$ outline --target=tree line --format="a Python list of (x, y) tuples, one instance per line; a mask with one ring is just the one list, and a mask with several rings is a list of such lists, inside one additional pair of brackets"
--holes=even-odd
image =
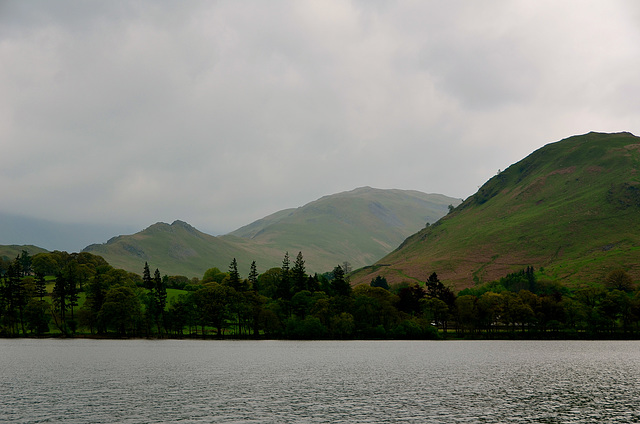
[(552, 281), (538, 281), (531, 267), (498, 280), (456, 293), (433, 273), (422, 283), (406, 282), (389, 286), (384, 276), (376, 276), (370, 283), (352, 287), (348, 279), (349, 265), (344, 263), (323, 274), (307, 274), (301, 251), (293, 261), (286, 252), (280, 266), (258, 274), (255, 261), (250, 264), (246, 279), (241, 276), (236, 258), (232, 260), (227, 271), (211, 267), (201, 278), (162, 275), (157, 268), (153, 273), (146, 262), (140, 275), (111, 267), (102, 257), (83, 252), (70, 254), (58, 251), (31, 256), (25, 250), (17, 258), (0, 262), (0, 336), (38, 336), (56, 333), (68, 336), (89, 334), (98, 337), (254, 337), (298, 339), (347, 339), (362, 338), (391, 339), (432, 339), (444, 337), (491, 338), (614, 337), (637, 337), (640, 333), (640, 295), (628, 274), (622, 270), (611, 271), (603, 284), (571, 290)]

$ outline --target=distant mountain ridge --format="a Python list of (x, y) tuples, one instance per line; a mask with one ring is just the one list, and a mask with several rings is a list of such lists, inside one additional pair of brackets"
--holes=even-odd
[(409, 237), (400, 247), (371, 266), (359, 271), (354, 277), (354, 282), (367, 282), (379, 274), (391, 281), (424, 281), (433, 271), (442, 279), (460, 288), (496, 279), (529, 266), (542, 270), (546, 277), (572, 286), (602, 281), (609, 271), (621, 267), (636, 279), (640, 279), (640, 146), (640, 138), (628, 133), (605, 134), (589, 133), (546, 145), (487, 181), (476, 193), (441, 220)]
[(215, 237), (201, 232), (184, 222), (176, 220), (173, 224), (157, 223), (136, 234), (115, 237), (103, 244), (89, 245), (84, 251), (103, 256), (111, 265), (139, 273), (145, 261), (152, 267), (158, 267), (164, 273), (178, 275), (201, 276), (207, 268), (217, 267), (225, 271), (234, 257), (248, 271), (251, 261), (255, 260), (259, 271), (281, 266), (285, 251), (294, 257), (298, 251), (303, 252), (308, 272), (324, 272), (348, 260), (354, 268), (369, 264), (393, 249), (407, 237), (429, 222), (434, 222), (447, 213), (449, 205), (458, 205), (462, 200), (436, 194), (427, 194), (416, 191), (400, 190), (386, 190), (364, 187), (324, 197), (301, 207), (280, 211), (242, 227), (226, 235)]
[(421, 228), (428, 222), (433, 223), (446, 214), (450, 204), (457, 205), (462, 201), (438, 194), (428, 194), (416, 191), (362, 187), (353, 190), (323, 197), (298, 208), (278, 212), (232, 232), (228, 235), (249, 239), (262, 245), (292, 252), (302, 251), (311, 268), (329, 270), (338, 264), (348, 260), (354, 267), (366, 266), (398, 246), (409, 235)]
[(0, 212), (0, 245), (25, 245), (38, 246), (43, 249), (52, 250), (79, 251), (88, 244), (107, 239), (114, 234), (132, 231), (134, 227), (126, 225), (119, 226), (113, 225), (60, 223), (47, 220), (22, 216)]

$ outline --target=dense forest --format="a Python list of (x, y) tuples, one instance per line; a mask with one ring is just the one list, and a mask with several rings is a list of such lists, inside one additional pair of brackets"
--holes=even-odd
[(625, 270), (612, 270), (604, 280), (585, 287), (570, 289), (552, 281), (538, 281), (535, 270), (531, 267), (498, 280), (454, 293), (434, 272), (421, 284), (410, 282), (389, 286), (384, 277), (376, 276), (370, 283), (351, 287), (348, 277), (350, 266), (345, 263), (324, 274), (307, 275), (302, 252), (292, 261), (287, 252), (280, 267), (258, 274), (255, 262), (251, 263), (246, 279), (240, 275), (238, 264), (234, 258), (226, 272), (215, 268), (208, 269), (201, 279), (164, 275), (145, 264), (141, 275), (113, 268), (102, 257), (86, 253), (69, 253), (57, 251), (31, 256), (25, 251), (13, 260), (0, 259), (0, 335), (6, 337), (26, 336), (200, 338), (371, 339), (503, 338), (637, 338), (640, 334), (640, 293)]

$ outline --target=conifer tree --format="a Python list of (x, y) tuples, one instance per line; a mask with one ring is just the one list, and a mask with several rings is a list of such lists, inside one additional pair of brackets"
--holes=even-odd
[(282, 263), (280, 280), (277, 288), (276, 295), (279, 298), (286, 300), (290, 300), (292, 296), (291, 291), (290, 261), (288, 252), (286, 252)]
[(60, 329), (64, 331), (64, 325), (66, 321), (66, 311), (68, 308), (68, 284), (65, 277), (62, 272), (58, 272), (55, 278), (55, 282), (52, 293), (53, 302), (59, 312), (61, 321), (60, 323), (56, 323)]
[(254, 292), (258, 292), (258, 274), (255, 260), (253, 261), (252, 261), (248, 278), (249, 283), (251, 287), (250, 287)]
[(167, 297), (166, 285), (162, 278), (158, 269), (156, 269), (154, 273), (153, 283), (155, 290), (154, 294), (154, 298), (156, 310), (155, 309), (158, 332), (159, 334), (161, 326), (160, 323), (164, 323), (164, 314), (166, 305)]
[(76, 323), (74, 315), (74, 307), (77, 307), (79, 298), (78, 289), (75, 275), (71, 272), (67, 279), (68, 288), (67, 289), (67, 304), (71, 312), (71, 319), (68, 324), (72, 332), (75, 333), (76, 329)]
[(144, 297), (145, 306), (145, 322), (147, 330), (147, 334), (151, 334), (153, 323), (155, 322), (159, 332), (160, 330), (158, 318), (158, 313), (159, 315), (157, 294), (155, 288), (155, 282), (151, 275), (150, 269), (146, 261), (143, 270), (142, 283), (143, 287), (149, 291)]
[(302, 252), (299, 252), (291, 272), (293, 283), (293, 288), (295, 293), (305, 290), (307, 290), (307, 277), (305, 269), (305, 262), (303, 258)]
[(146, 261), (144, 266), (143, 273), (143, 278), (142, 276), (143, 282), (143, 287), (149, 290), (153, 290), (154, 286), (154, 281), (153, 283), (149, 267), (147, 262)]
[(238, 292), (242, 291), (241, 286), (240, 276), (238, 270), (237, 261), (234, 257), (229, 266), (229, 286), (233, 288)]
[(4, 277), (4, 285), (1, 292), (2, 298), (6, 306), (6, 320), (10, 334), (18, 334), (18, 323), (25, 335), (23, 316), (23, 310), (26, 303), (26, 293), (21, 276), (21, 268), (18, 257), (10, 263)]
[(160, 312), (164, 311), (166, 305), (167, 293), (166, 289), (166, 285), (161, 277), (160, 273), (157, 268), (154, 273), (153, 283), (154, 283), (156, 303)]

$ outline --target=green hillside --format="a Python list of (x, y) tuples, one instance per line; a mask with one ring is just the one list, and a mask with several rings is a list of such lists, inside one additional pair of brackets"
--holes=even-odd
[(495, 279), (530, 265), (543, 271), (544, 276), (573, 286), (601, 281), (611, 269), (624, 268), (638, 281), (640, 273), (640, 139), (628, 133), (607, 134), (590, 133), (547, 145), (492, 178), (451, 213), (437, 223), (411, 236), (400, 247), (373, 266), (360, 271), (354, 277), (355, 282), (367, 282), (380, 273), (392, 282), (407, 280), (425, 281), (431, 272), (437, 272), (441, 279), (461, 288)]
[(30, 245), (0, 245), (0, 258), (7, 260), (12, 260), (21, 254), (23, 250), (27, 252), (30, 256), (32, 256), (38, 253), (43, 253), (48, 252), (47, 250), (36, 246)]
[(325, 271), (331, 269), (336, 265), (348, 261), (354, 267), (361, 267), (372, 263), (394, 249), (409, 235), (424, 227), (427, 222), (433, 223), (446, 214), (449, 204), (457, 205), (462, 201), (442, 195), (403, 190), (387, 190), (364, 187), (354, 190), (323, 197), (300, 208), (282, 211), (234, 231), (231, 235), (248, 239), (261, 245), (272, 247), (276, 250), (294, 252), (303, 251), (308, 268)]
[(303, 252), (308, 272), (325, 272), (348, 260), (354, 268), (368, 265), (397, 247), (406, 237), (424, 227), (427, 222), (435, 222), (447, 212), (449, 204), (458, 205), (461, 201), (442, 195), (400, 190), (383, 190), (366, 187), (351, 191), (327, 196), (299, 208), (280, 211), (224, 236), (214, 237), (201, 232), (183, 222), (177, 221), (172, 224), (157, 223), (137, 234), (115, 237), (106, 243), (88, 246), (85, 251), (102, 256), (114, 267), (140, 272), (146, 260), (152, 268), (159, 268), (162, 273), (201, 277), (206, 269), (216, 267), (226, 271), (232, 259), (236, 258), (244, 275), (248, 272), (251, 261), (255, 260), (259, 271), (281, 266), (285, 250), (293, 259), (299, 250)]
[(246, 267), (248, 271), (251, 260), (255, 260), (259, 263), (264, 263), (272, 256), (276, 257), (281, 252), (271, 252), (263, 248), (257, 248), (244, 240), (230, 237), (224, 239), (203, 233), (183, 221), (175, 221), (171, 225), (164, 223), (157, 223), (136, 234), (115, 237), (104, 244), (96, 244), (88, 246), (84, 251), (104, 257), (110, 265), (141, 274), (146, 261), (152, 269), (159, 268), (163, 274), (176, 275), (184, 275), (190, 277), (201, 277), (207, 269), (216, 266), (225, 272), (234, 257), (248, 260)]

